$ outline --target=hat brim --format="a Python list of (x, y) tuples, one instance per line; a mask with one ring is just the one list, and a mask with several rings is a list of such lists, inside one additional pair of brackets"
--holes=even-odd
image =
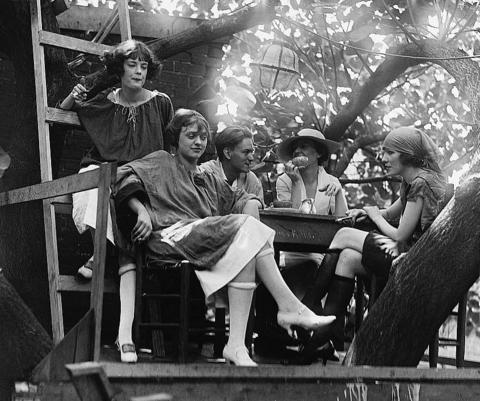
[(308, 139), (315, 143), (327, 148), (329, 154), (333, 153), (339, 149), (340, 144), (334, 141), (326, 139), (320, 139), (313, 136), (303, 135), (301, 136), (295, 136), (288, 138), (279, 144), (278, 149), (278, 154), (279, 158), (283, 161), (287, 161), (291, 159), (293, 154), (294, 148), (296, 142), (302, 139)]

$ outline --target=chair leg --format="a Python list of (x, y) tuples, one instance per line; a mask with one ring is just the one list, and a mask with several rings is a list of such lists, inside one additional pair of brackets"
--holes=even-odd
[[(162, 358), (166, 356), (165, 344), (163, 330), (159, 328), (155, 328), (151, 330), (152, 354), (157, 357)], [(163, 321), (162, 317), (161, 300), (157, 299), (151, 299), (147, 300), (149, 319), (152, 322), (161, 322)]]
[(431, 341), (429, 345), (429, 364), (430, 368), (436, 368), (438, 363), (439, 345), (439, 335), (438, 330), (435, 335)]
[(213, 350), (214, 358), (219, 359), (217, 358), (222, 358), (223, 349), (225, 345), (226, 329), (225, 321), (226, 313), (226, 309), (221, 307), (215, 308), (215, 327), (214, 346)]
[(253, 356), (253, 338), (255, 322), (255, 293), (254, 293), (252, 302), (248, 321), (247, 326), (245, 341), (245, 344), (251, 356), (252, 354)]
[(364, 305), (364, 283), (361, 278), (357, 276), (356, 279), (355, 303), (355, 325), (354, 329), (356, 334), (358, 332), (363, 321)]
[(137, 250), (136, 255), (136, 280), (135, 303), (134, 331), (135, 341), (138, 347), (141, 343), (141, 336), (140, 323), (142, 320), (143, 298), (142, 296), (143, 280), (143, 259), (142, 255), (141, 250)]
[(456, 361), (456, 367), (459, 368), (464, 367), (465, 346), (466, 326), (466, 320), (467, 298), (468, 292), (462, 296), (459, 302), (458, 306), (457, 325), (457, 332)]
[(178, 361), (181, 363), (185, 363), (187, 358), (189, 322), (189, 303), (188, 301), (190, 297), (190, 285), (191, 267), (188, 262), (182, 262), (180, 265), (180, 300), (179, 333), (178, 356)]

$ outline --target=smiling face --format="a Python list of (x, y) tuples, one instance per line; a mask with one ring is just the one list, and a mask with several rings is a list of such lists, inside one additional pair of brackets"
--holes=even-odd
[(308, 162), (307, 166), (312, 164), (317, 165), (318, 163), (318, 159), (320, 156), (315, 146), (314, 142), (308, 139), (301, 139), (297, 141), (297, 142), (294, 148), (292, 157), (304, 156), (308, 158), (309, 162)]
[(404, 171), (406, 166), (402, 163), (400, 159), (401, 153), (391, 150), (387, 148), (383, 148), (382, 161), (385, 165), (388, 175), (401, 175)]
[(179, 136), (177, 152), (177, 155), (190, 163), (197, 163), (199, 159), (204, 152), (206, 148), (208, 140), (208, 134), (204, 128), (196, 122), (182, 128)]
[(252, 139), (248, 138), (244, 138), (241, 142), (236, 145), (233, 149), (225, 148), (224, 151), (225, 158), (234, 170), (239, 173), (247, 173), (250, 169), (252, 163), (254, 159), (254, 148)]
[(148, 70), (148, 62), (139, 59), (135, 59), (127, 58), (123, 64), (123, 69), (124, 71), (121, 77), (121, 81), (122, 87), (126, 87), (130, 89), (141, 89), (145, 83), (146, 78)]

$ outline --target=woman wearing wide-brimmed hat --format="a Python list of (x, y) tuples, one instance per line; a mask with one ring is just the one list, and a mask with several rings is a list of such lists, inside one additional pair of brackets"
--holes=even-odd
[[(320, 131), (308, 128), (299, 130), (298, 134), (283, 141), (279, 146), (278, 152), (281, 160), (285, 162), (285, 173), (278, 177), (276, 187), (278, 201), (284, 201), (291, 202), (292, 208), (304, 210), (305, 202), (308, 202), (308, 213), (342, 216), (346, 214), (347, 208), (346, 199), (338, 179), (325, 171), (323, 165), (330, 155), (338, 149), (338, 143), (326, 139)], [(327, 285), (334, 271), (320, 268), (324, 255), (316, 253), (280, 252), (280, 263), (283, 276), (296, 295), (303, 299), (314, 309), (321, 311), (321, 302), (316, 295), (323, 290), (318, 286)], [(258, 353), (282, 355), (286, 344), (283, 340), (278, 338), (280, 333), (273, 320), (274, 314), (268, 307), (269, 303), (260, 301), (264, 293), (257, 294), (257, 316), (259, 335), (255, 343), (255, 348)], [(295, 358), (291, 363), (300, 363), (313, 362), (319, 355), (315, 352), (306, 357), (302, 355), (302, 360)], [(333, 346), (320, 356), (328, 358)]]
[(311, 199), (313, 204), (315, 213), (322, 214), (344, 215), (347, 209), (346, 199), (337, 178), (327, 173), (322, 164), (328, 160), (331, 153), (336, 151), (339, 146), (336, 142), (326, 139), (320, 131), (313, 129), (307, 128), (299, 131), (297, 135), (291, 137), (282, 142), (279, 146), (278, 152), (281, 160), (285, 161), (285, 173), (278, 178), (276, 186), (277, 192), (277, 200), (282, 201), (292, 201), (292, 208), (299, 208), (305, 199)]

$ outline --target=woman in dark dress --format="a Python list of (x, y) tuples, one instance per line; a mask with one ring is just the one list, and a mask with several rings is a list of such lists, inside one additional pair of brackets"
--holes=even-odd
[[(165, 259), (166, 255), (174, 253), (192, 262), (197, 268), (196, 273), (207, 297), (226, 287), (229, 302), (230, 322), (229, 340), (222, 353), (226, 360), (240, 366), (255, 366), (245, 347), (245, 333), (257, 275), (265, 284), (278, 304), (277, 322), (292, 334), (292, 325), (313, 329), (329, 325), (335, 318), (331, 316), (317, 316), (298, 300), (284, 282), (275, 262), (273, 252), (273, 231), (258, 220), (258, 208), (263, 206), (261, 200), (241, 189), (233, 189), (217, 175), (200, 169), (197, 164), (206, 147), (209, 136), (208, 122), (198, 113), (191, 110), (180, 109), (176, 113), (167, 131), (176, 149), (175, 156), (160, 150), (118, 169), (116, 201), (119, 213), (131, 210), (137, 218), (133, 229), (127, 233), (132, 243), (145, 241), (147, 262)], [(125, 349), (134, 351), (132, 343)]]
[[(165, 146), (164, 135), (166, 127), (173, 115), (173, 108), (169, 97), (165, 94), (144, 88), (145, 81), (155, 75), (159, 65), (150, 49), (140, 41), (128, 40), (120, 44), (110, 53), (105, 55), (105, 66), (110, 73), (119, 76), (121, 88), (111, 88), (99, 93), (91, 99), (87, 100), (87, 89), (78, 83), (59, 107), (66, 109), (72, 109), (76, 111), (83, 126), (89, 135), (94, 145), (82, 160), (80, 172), (96, 169), (101, 162), (116, 162), (120, 165), (142, 157)], [(79, 232), (83, 233), (88, 229), (94, 234), (98, 191), (94, 190), (73, 194), (73, 219)], [(120, 292), (129, 300), (121, 299), (121, 316), (118, 340), (120, 344), (131, 343), (131, 326), (134, 314), (131, 300), (135, 293), (135, 289), (129, 287)], [(125, 280), (126, 276), (135, 274), (134, 260), (120, 253), (119, 260), (121, 280), (120, 287), (125, 287), (132, 280)], [(78, 270), (77, 277), (88, 281), (92, 275), (93, 256)], [(107, 238), (114, 245), (111, 218), (109, 214)]]
[[(346, 308), (353, 293), (355, 276), (375, 275), (381, 288), (385, 285), (393, 262), (403, 252), (407, 251), (429, 227), (440, 212), (445, 196), (447, 183), (438, 163), (440, 153), (434, 142), (423, 132), (413, 127), (400, 127), (390, 132), (384, 140), (382, 160), (385, 164), (389, 175), (396, 175), (402, 177), (399, 199), (386, 209), (382, 210), (375, 206), (367, 206), (362, 209), (351, 210), (346, 213), (356, 219), (368, 216), (377, 227), (377, 231), (367, 232), (353, 228), (342, 228), (336, 234), (329, 248), (340, 252), (335, 268), (335, 274), (329, 284), (324, 310), (324, 315), (335, 315), (338, 320), (326, 330), (318, 330), (302, 352), (311, 355), (312, 349), (332, 339), (335, 345), (343, 347), (343, 330)], [(391, 221), (399, 220), (398, 226), (392, 225)]]

